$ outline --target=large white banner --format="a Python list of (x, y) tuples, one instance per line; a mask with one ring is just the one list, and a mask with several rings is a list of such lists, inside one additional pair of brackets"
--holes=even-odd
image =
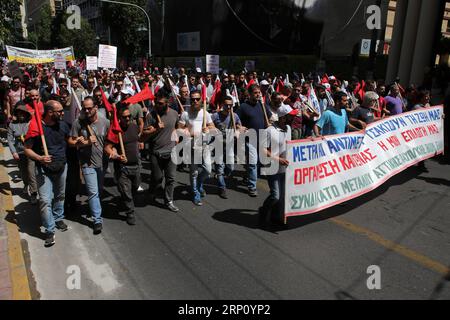
[(362, 195), (378, 187), (396, 174), (421, 161), (443, 153), (444, 143), (443, 105), (417, 111), (413, 111), (390, 117), (368, 125), (364, 131), (324, 137), (325, 139), (293, 141), (288, 144), (287, 158), (290, 163), (287, 168), (286, 176), (285, 216), (289, 217), (314, 213)]
[(113, 46), (99, 44), (98, 66), (99, 68), (116, 69), (117, 63), (117, 47)]
[(72, 47), (50, 50), (35, 50), (16, 47), (10, 46), (6, 46), (9, 62), (14, 60), (20, 63), (33, 64), (50, 63), (55, 62), (56, 55), (60, 55), (64, 56), (66, 61), (71, 61), (75, 59)]

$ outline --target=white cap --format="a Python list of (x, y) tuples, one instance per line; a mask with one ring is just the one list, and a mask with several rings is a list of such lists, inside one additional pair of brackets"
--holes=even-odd
[(260, 83), (261, 86), (269, 86), (270, 85), (268, 81), (264, 80), (263, 79)]
[(287, 104), (283, 104), (278, 108), (277, 113), (278, 117), (280, 118), (285, 116), (289, 114), (293, 115), (297, 115), (298, 114), (298, 110), (294, 109), (288, 105)]
[(10, 80), (8, 76), (5, 75), (1, 77), (0, 81), (9, 82), (9, 80)]

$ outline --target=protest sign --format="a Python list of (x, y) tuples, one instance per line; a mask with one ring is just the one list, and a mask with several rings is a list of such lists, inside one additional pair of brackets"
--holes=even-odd
[(117, 47), (113, 46), (99, 44), (98, 66), (99, 68), (116, 69), (117, 61)]
[(98, 69), (98, 65), (97, 56), (86, 56), (86, 69), (89, 70), (96, 70)]
[(66, 69), (66, 62), (65, 57), (61, 54), (57, 54), (55, 57), (55, 69), (59, 69), (64, 70)]
[(50, 50), (35, 50), (16, 47), (10, 46), (6, 46), (9, 61), (15, 60), (20, 63), (32, 64), (36, 64), (49, 63), (55, 62), (55, 59), (58, 54), (62, 55), (66, 61), (76, 60), (75, 59), (72, 47)]
[(290, 164), (286, 170), (285, 217), (310, 214), (320, 211), (364, 194), (380, 186), (390, 178), (414, 164), (442, 153), (444, 148), (443, 106), (438, 106), (417, 111), (413, 111), (390, 117), (368, 125), (364, 131), (324, 137), (324, 139), (293, 141), (288, 143), (287, 159)]
[(206, 55), (206, 72), (208, 72), (214, 74), (219, 74), (219, 55)]

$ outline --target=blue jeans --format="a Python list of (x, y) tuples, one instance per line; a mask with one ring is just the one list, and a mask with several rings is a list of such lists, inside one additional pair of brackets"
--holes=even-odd
[(201, 164), (196, 164), (192, 163), (190, 166), (190, 179), (191, 187), (195, 202), (200, 201), (201, 197), (200, 193), (204, 191), (203, 185), (205, 181), (209, 176), (211, 174), (212, 168), (210, 153), (207, 151), (202, 152), (204, 156)]
[(39, 203), (40, 212), (42, 223), (45, 229), (46, 233), (55, 233), (55, 223), (64, 219), (64, 212), (65, 190), (67, 171), (67, 164), (66, 164), (62, 173), (60, 174), (49, 174), (45, 173), (41, 166), (36, 166), (36, 178), (40, 200)]
[(258, 153), (257, 146), (255, 146), (247, 142), (246, 145), (246, 149), (248, 152), (247, 165), (246, 165), (248, 176), (248, 189), (251, 190), (256, 190), (256, 187), (258, 175)]
[(268, 184), (269, 184), (270, 194), (266, 200), (264, 201), (263, 208), (269, 212), (276, 206), (280, 209), (281, 212), (276, 212), (276, 214), (284, 214), (285, 180), (285, 173), (277, 173), (279, 174), (271, 175), (267, 176)]
[(101, 215), (102, 211), (100, 199), (100, 192), (103, 188), (103, 182), (104, 174), (102, 168), (92, 168), (86, 167), (81, 169), (82, 170), (88, 195), (88, 201), (91, 214), (94, 219), (94, 224), (103, 223)]
[(225, 177), (229, 177), (234, 170), (234, 164), (216, 163), (215, 166), (218, 182), (218, 187), (221, 189), (226, 189), (226, 186)]

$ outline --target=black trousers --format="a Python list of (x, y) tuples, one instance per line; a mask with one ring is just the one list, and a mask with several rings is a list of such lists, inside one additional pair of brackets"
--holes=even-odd
[(140, 170), (140, 164), (132, 165), (123, 165), (115, 161), (114, 166), (114, 172), (116, 179), (118, 183), (118, 190), (121, 195), (121, 199), (123, 203), (126, 214), (134, 213), (135, 208), (133, 196), (136, 192), (139, 186), (141, 181)]
[(165, 180), (164, 191), (164, 195), (165, 205), (173, 201), (173, 197), (175, 182), (176, 169), (176, 165), (172, 162), (170, 157), (165, 157), (163, 158), (155, 154), (151, 153), (151, 176), (150, 187), (149, 192), (156, 196), (158, 191), (162, 189), (163, 177)]

